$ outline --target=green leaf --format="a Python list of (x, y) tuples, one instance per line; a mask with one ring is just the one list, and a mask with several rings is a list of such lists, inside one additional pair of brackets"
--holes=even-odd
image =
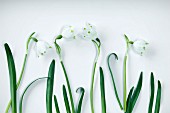
[(133, 93), (133, 95), (132, 95), (129, 103), (128, 106), (126, 113), (132, 113), (134, 107), (139, 96), (142, 86), (143, 76), (143, 72), (141, 72), (140, 77), (138, 81), (138, 83), (136, 88)]
[(130, 100), (132, 96), (134, 88), (135, 87), (132, 87), (129, 92), (128, 97), (126, 103), (127, 101), (126, 106), (128, 107), (130, 104)]
[(108, 55), (107, 62), (109, 70), (112, 80), (113, 85), (116, 98), (118, 103), (121, 110), (123, 110), (122, 104), (121, 104), (117, 90), (116, 85), (112, 71), (110, 65), (110, 57), (113, 56), (114, 56), (116, 60), (118, 60), (118, 56), (114, 53), (112, 53)]
[(31, 85), (38, 81), (42, 79), (47, 79), (49, 77), (44, 77), (36, 79), (33, 81), (27, 86), (22, 94), (21, 99), (20, 97), (19, 109), (19, 113), (22, 113), (22, 105), (24, 97), (25, 94)]
[(60, 113), (60, 112), (57, 99), (56, 95), (54, 95), (54, 100), (56, 111), (56, 113)]
[(80, 87), (75, 91), (78, 93), (80, 93), (80, 97), (78, 101), (77, 109), (76, 113), (81, 113), (82, 104), (85, 91), (86, 90), (82, 87)]
[(10, 79), (10, 90), (11, 94), (12, 106), (12, 113), (17, 113), (17, 103), (16, 96), (17, 96), (16, 89), (17, 91), (16, 86), (16, 72), (15, 65), (12, 53), (10, 49), (10, 48), (6, 42), (4, 45), (6, 52), (8, 64), (9, 75)]
[(159, 113), (160, 109), (161, 95), (161, 83), (158, 79), (158, 85), (157, 94), (155, 108), (155, 112), (153, 113)]
[(150, 86), (151, 90), (150, 88), (151, 92), (150, 99), (148, 110), (148, 113), (152, 113), (152, 110), (154, 98), (154, 77), (153, 73), (151, 73), (150, 82)]
[(52, 113), (52, 103), (53, 89), (54, 79), (55, 65), (55, 60), (52, 60), (51, 64), (49, 68), (48, 77), (51, 78), (47, 80), (46, 96), (46, 107), (47, 113)]
[(65, 105), (65, 106), (67, 113), (71, 113), (69, 102), (66, 89), (64, 84), (63, 86), (63, 94)]
[(102, 113), (106, 113), (106, 104), (105, 93), (105, 89), (104, 76), (102, 68), (100, 66), (100, 83), (101, 97), (101, 101), (102, 109)]

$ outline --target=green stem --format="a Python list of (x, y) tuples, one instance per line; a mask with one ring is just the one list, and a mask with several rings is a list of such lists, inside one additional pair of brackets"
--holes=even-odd
[(100, 49), (101, 43), (99, 39), (97, 38), (96, 40), (92, 40), (92, 41), (94, 44), (97, 50), (97, 54), (95, 59), (94, 62), (93, 68), (91, 81), (90, 94), (90, 101), (91, 109), (91, 113), (94, 113), (94, 107), (93, 96), (94, 84), (94, 80), (96, 69), (97, 62), (100, 54)]
[(61, 60), (60, 62), (63, 70), (64, 72), (65, 77), (67, 85), (68, 90), (71, 103), (72, 113), (75, 113), (74, 103), (72, 94), (71, 87), (69, 82), (69, 78), (68, 78), (67, 74), (63, 61)]
[(124, 35), (126, 42), (126, 52), (124, 57), (123, 68), (123, 98), (124, 104), (123, 102), (124, 106), (124, 112), (126, 112), (126, 107), (127, 103), (126, 102), (127, 90), (127, 86), (126, 83), (127, 85), (126, 80), (126, 72), (127, 74), (126, 66), (128, 54), (129, 47), (129, 43), (130, 45), (132, 41), (130, 41), (128, 37), (125, 35)]
[(5, 113), (9, 113), (8, 112), (12, 103), (12, 102), (11, 98), (10, 101), (9, 101), (5, 111)]
[(124, 82), (123, 87), (123, 91), (124, 95), (123, 93), (124, 105), (124, 111), (126, 111), (126, 98), (127, 92), (126, 79), (126, 67), (127, 57), (127, 53), (124, 58), (124, 65), (123, 69), (124, 67), (123, 74), (123, 84)]
[(17, 90), (21, 82), (23, 75), (26, 63), (27, 59), (27, 56), (29, 55), (25, 54), (24, 60), (21, 72), (19, 79), (17, 83)]
[(94, 64), (92, 74), (91, 82), (90, 95), (90, 100), (91, 108), (91, 112), (94, 113), (94, 108), (93, 101), (93, 97), (94, 83), (94, 79), (95, 73), (97, 62), (97, 60)]
[[(33, 32), (28, 39), (26, 45), (26, 53), (24, 59), (23, 65), (22, 68), (19, 79), (16, 86), (17, 88), (15, 89), (18, 89), (20, 85), (23, 75), (26, 63), (28, 54), (29, 46), (29, 42), (30, 44), (31, 39), (35, 41), (36, 43), (38, 40), (36, 38), (32, 37), (35, 33), (36, 32)], [(10, 98), (10, 101), (9, 101), (5, 111), (5, 113), (8, 113), (11, 105), (12, 104), (12, 100)]]

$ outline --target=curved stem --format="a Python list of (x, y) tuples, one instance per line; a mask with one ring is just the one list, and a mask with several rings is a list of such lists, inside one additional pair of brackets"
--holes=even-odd
[[(93, 90), (94, 90), (94, 77), (95, 77), (96, 67), (98, 61), (98, 58), (100, 54), (100, 46), (101, 46), (101, 44), (99, 39), (96, 39), (96, 41), (95, 40), (92, 40), (93, 43), (93, 42), (97, 49), (97, 54), (95, 60), (94, 60), (93, 71), (92, 70), (91, 87), (90, 87), (90, 105), (91, 105), (91, 113), (94, 113)], [(96, 41), (98, 41), (96, 42)], [(97, 43), (97, 42), (99, 42)], [(98, 44), (99, 43), (99, 44)]]
[(107, 59), (107, 62), (109, 70), (111, 77), (112, 81), (115, 94), (117, 101), (121, 110), (123, 110), (123, 107), (120, 101), (117, 90), (116, 85), (113, 74), (111, 69), (110, 62), (110, 58), (113, 54), (114, 55), (116, 60), (118, 60), (118, 56), (114, 53), (113, 53), (109, 54), (109, 55)]

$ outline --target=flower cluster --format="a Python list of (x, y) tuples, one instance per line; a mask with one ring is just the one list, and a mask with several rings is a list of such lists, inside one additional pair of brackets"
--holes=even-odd
[(74, 27), (69, 25), (65, 26), (61, 29), (61, 36), (66, 39), (71, 39), (82, 38), (88, 40), (96, 40), (94, 39), (98, 38), (98, 36), (97, 32), (95, 28), (96, 27), (89, 23), (86, 23), (85, 27), (83, 27), (81, 31), (77, 32), (76, 32)]

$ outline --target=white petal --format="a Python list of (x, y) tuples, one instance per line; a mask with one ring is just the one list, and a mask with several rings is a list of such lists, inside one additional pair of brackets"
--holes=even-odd
[(75, 34), (74, 27), (72, 26), (64, 26), (61, 32), (61, 35), (65, 38), (70, 39), (75, 38)]
[(137, 53), (141, 55), (144, 53), (148, 45), (148, 43), (146, 41), (142, 40), (138, 40), (134, 42), (133, 45), (133, 50)]
[(98, 35), (96, 30), (95, 27), (88, 23), (86, 23), (86, 27), (83, 28), (82, 37), (85, 39), (90, 40), (98, 38)]
[(38, 41), (36, 44), (36, 50), (37, 56), (41, 56), (45, 54), (50, 47), (50, 45), (46, 42), (42, 41)]

